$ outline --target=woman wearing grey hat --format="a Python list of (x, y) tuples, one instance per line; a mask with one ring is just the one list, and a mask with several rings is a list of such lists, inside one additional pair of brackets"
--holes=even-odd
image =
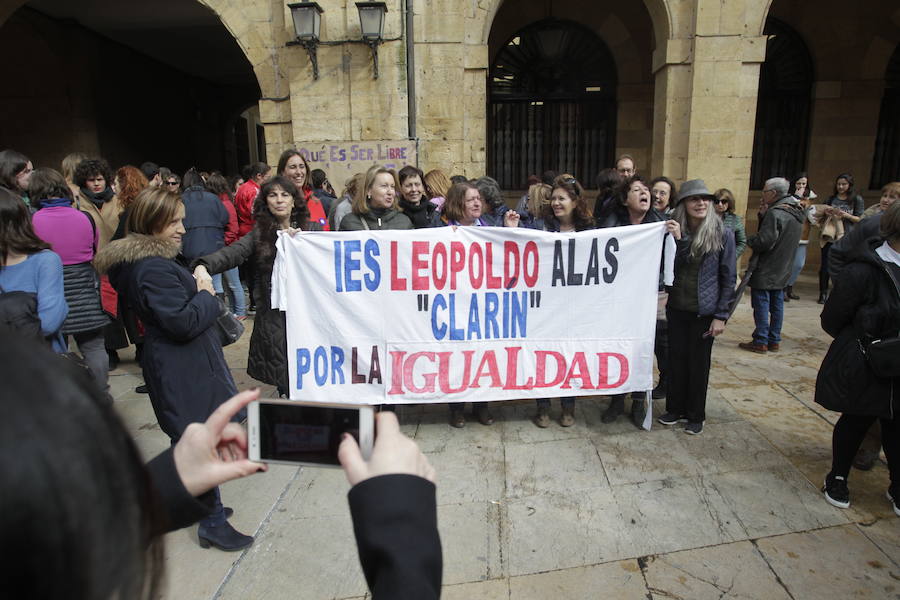
[(686, 421), (685, 433), (696, 435), (703, 430), (712, 345), (715, 337), (724, 331), (735, 286), (735, 246), (734, 233), (726, 227), (711, 205), (714, 197), (700, 179), (685, 182), (680, 188), (673, 217), (681, 226), (681, 239), (676, 238), (675, 275), (673, 284), (670, 288), (666, 311), (670, 346), (679, 350), (669, 355), (668, 383), (666, 411), (658, 420), (664, 426)]

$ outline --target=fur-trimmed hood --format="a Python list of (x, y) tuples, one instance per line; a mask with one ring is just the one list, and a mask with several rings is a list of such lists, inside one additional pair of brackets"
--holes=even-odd
[(124, 238), (110, 242), (98, 252), (93, 261), (94, 266), (100, 274), (105, 274), (118, 265), (135, 263), (146, 258), (159, 257), (167, 259), (175, 259), (179, 254), (181, 247), (177, 243), (142, 234), (130, 234)]

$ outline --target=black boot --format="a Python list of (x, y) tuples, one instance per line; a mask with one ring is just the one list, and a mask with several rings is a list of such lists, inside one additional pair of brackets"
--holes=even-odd
[(789, 302), (791, 299), (789, 291), (790, 287), (789, 286), (784, 288), (783, 289), (783, 302)]
[(637, 428), (641, 429), (646, 415), (643, 392), (638, 395), (632, 394), (631, 407), (631, 419), (633, 423)]
[(246, 548), (253, 544), (254, 538), (236, 531), (226, 520), (222, 525), (216, 526), (200, 526), (198, 531), (199, 545), (203, 548), (208, 548), (212, 546), (224, 551), (238, 551)]
[(601, 421), (604, 423), (613, 423), (618, 417), (624, 413), (624, 405), (625, 395), (621, 394), (613, 397), (610, 402), (609, 407), (605, 410), (601, 416)]
[(828, 292), (826, 291), (820, 291), (820, 295), (817, 301), (818, 304), (825, 304), (826, 301), (828, 296)]
[(792, 285), (786, 287), (785, 290), (785, 300), (787, 301), (788, 297), (792, 300), (799, 300), (800, 298), (798, 295), (794, 294)]

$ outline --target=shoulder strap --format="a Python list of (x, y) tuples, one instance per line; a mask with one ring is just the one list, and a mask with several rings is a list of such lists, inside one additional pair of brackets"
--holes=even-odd
[(97, 247), (96, 243), (97, 233), (96, 224), (94, 220), (90, 214), (84, 211), (80, 211), (88, 220), (91, 226), (92, 230), (92, 246), (93, 252), (96, 256), (97, 251)]

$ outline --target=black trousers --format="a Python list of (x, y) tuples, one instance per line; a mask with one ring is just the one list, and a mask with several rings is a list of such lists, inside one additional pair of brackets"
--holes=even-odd
[(666, 411), (676, 415), (684, 415), (691, 422), (703, 422), (705, 418), (705, 411), (713, 337), (704, 337), (713, 319), (712, 316), (698, 316), (694, 313), (671, 308), (667, 308), (669, 346), (668, 385), (666, 400)]
[(667, 385), (669, 341), (668, 336), (668, 325), (667, 320), (657, 319), (656, 324), (654, 351), (656, 357), (659, 374), (659, 386), (666, 390)]
[(836, 423), (833, 432), (833, 455), (832, 474), (847, 478), (851, 468), (853, 460), (866, 434), (877, 418), (880, 422), (881, 428), (881, 441), (888, 463), (892, 487), (900, 485), (900, 418), (887, 419), (864, 415), (854, 415), (843, 413)]
[(819, 286), (820, 294), (823, 294), (827, 292), (829, 287), (830, 275), (828, 266), (829, 260), (829, 254), (832, 243), (830, 242), (824, 245), (821, 249), (821, 262), (819, 272)]

